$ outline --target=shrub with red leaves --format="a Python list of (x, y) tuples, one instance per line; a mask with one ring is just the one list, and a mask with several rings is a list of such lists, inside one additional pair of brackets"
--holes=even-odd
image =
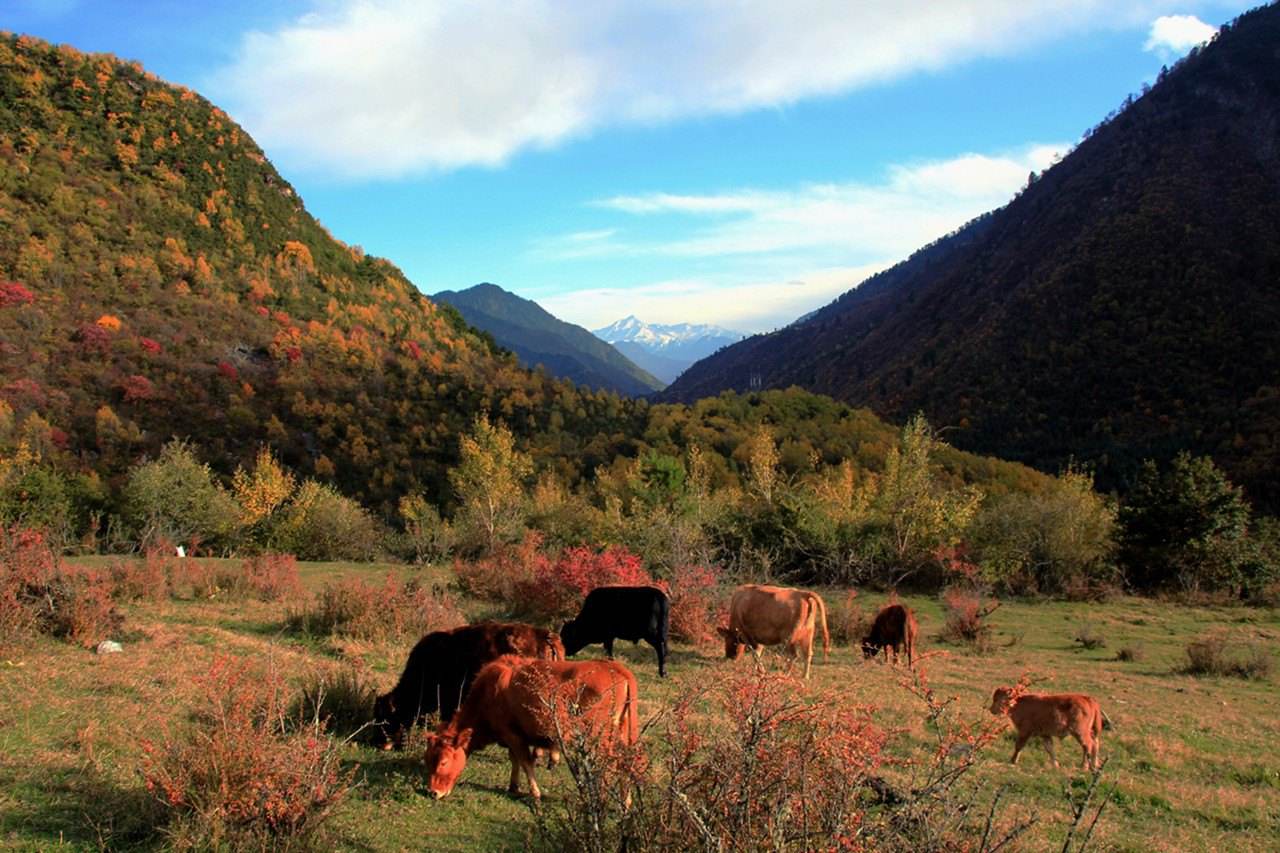
[[(576, 786), (562, 807), (539, 825), (551, 847), (559, 849), (699, 850), (712, 849), (767, 850), (862, 849), (858, 843), (843, 844), (840, 839), (857, 839), (865, 818), (864, 791), (878, 781), (874, 774), (883, 763), (887, 733), (872, 722), (870, 708), (853, 704), (839, 692), (811, 693), (800, 678), (739, 667), (722, 677), (703, 679), (697, 687), (684, 689), (660, 716), (662, 749), (652, 766), (623, 750), (616, 756), (583, 742), (568, 742), (560, 749)], [(630, 774), (629, 785), (602, 784), (602, 780), (621, 772)], [(717, 725), (707, 727), (708, 714), (718, 717)]]
[(172, 836), (195, 838), (212, 848), (264, 849), (297, 843), (312, 835), (353, 787), (355, 768), (341, 768), (341, 743), (328, 734), (320, 721), (289, 720), (291, 697), (279, 672), (254, 670), (246, 660), (216, 657), (207, 673), (195, 680), (202, 699), (191, 731), (169, 731), (160, 742), (144, 741), (142, 773), (147, 788), (167, 810), (167, 816), (179, 825), (169, 830)]
[(237, 368), (232, 364), (226, 360), (218, 361), (217, 369), (220, 375), (227, 379), (235, 381), (239, 379), (239, 374)]
[(153, 385), (147, 377), (135, 374), (124, 379), (120, 384), (125, 402), (152, 400), (155, 396), (155, 390)]
[(534, 562), (529, 576), (520, 579), (514, 585), (515, 598), (510, 603), (516, 613), (533, 618), (550, 621), (572, 617), (576, 614), (586, 594), (596, 587), (612, 585), (654, 585), (653, 579), (643, 567), (640, 558), (621, 546), (610, 546), (599, 552), (589, 547), (582, 546), (563, 550), (556, 559), (542, 559)]
[(12, 281), (2, 281), (0, 285), (0, 308), (32, 304), (36, 300), (33, 292), (22, 284)]
[(104, 355), (109, 352), (111, 345), (111, 334), (107, 329), (95, 323), (83, 323), (73, 335), (73, 340), (77, 343), (82, 354), (89, 355)]
[(162, 344), (150, 338), (144, 337), (140, 337), (138, 341), (140, 348), (144, 351), (151, 354), (160, 354), (163, 350)]
[(704, 643), (714, 639), (714, 627), (724, 596), (718, 571), (710, 566), (683, 566), (676, 569), (669, 582), (663, 585), (667, 587), (671, 602), (670, 621), (671, 636), (679, 640), (696, 644)]
[(92, 646), (116, 633), (124, 619), (114, 606), (112, 581), (107, 573), (63, 563), (42, 533), (26, 529), (0, 530), (0, 644), (9, 644), (39, 632), (86, 646)]

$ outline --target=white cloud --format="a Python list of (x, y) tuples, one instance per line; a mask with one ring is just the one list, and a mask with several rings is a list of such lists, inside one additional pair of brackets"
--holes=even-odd
[(540, 260), (662, 257), (716, 267), (715, 276), (681, 278), (624, 290), (598, 288), (559, 294), (539, 301), (555, 314), (593, 328), (616, 320), (617, 304), (636, 304), (633, 313), (649, 321), (710, 322), (751, 331), (778, 327), (821, 305), (880, 270), (984, 212), (1002, 205), (1024, 185), (1030, 172), (1051, 166), (1068, 145), (1030, 145), (1019, 151), (1001, 155), (965, 154), (945, 160), (892, 166), (881, 181), (807, 185), (783, 191), (748, 189), (705, 195), (659, 193), (614, 197), (594, 203), (603, 210), (639, 218), (639, 226), (654, 218), (666, 216), (663, 226), (686, 225), (683, 235), (650, 241), (631, 236), (624, 226), (601, 229), (602, 239), (582, 242), (572, 234), (538, 241), (531, 253)]
[(1181, 55), (1195, 46), (1211, 39), (1217, 32), (1216, 28), (1202, 21), (1194, 15), (1168, 15), (1157, 18), (1151, 25), (1149, 36), (1144, 46), (1144, 50), (1165, 55)]
[(232, 63), (210, 81), (210, 87), (273, 155), (289, 157), (292, 165), (347, 177), (387, 177), (467, 166), (500, 164), (520, 150), (554, 145), (605, 126), (750, 110), (846, 91), (920, 71), (935, 70), (977, 57), (1012, 53), (1067, 33), (1145, 22), (1172, 2), (1141, 0), (1116, 7), (1108, 0), (905, 0), (851, 3), (847, 0), (795, 0), (785, 6), (764, 0), (600, 0), (588, 3), (521, 0), (318, 0), (318, 10), (273, 31), (246, 34)]
[(658, 242), (628, 242), (617, 233), (587, 248), (562, 238), (541, 243), (536, 250), (544, 257), (588, 257), (654, 255), (685, 257), (716, 257), (821, 250), (874, 259), (900, 257), (950, 231), (983, 212), (1002, 205), (1025, 184), (1030, 172), (1043, 170), (1068, 148), (1067, 144), (1030, 146), (1020, 152), (995, 156), (969, 153), (950, 159), (891, 167), (884, 181), (808, 185), (786, 191), (741, 190), (719, 194), (698, 195), (659, 193), (609, 198), (595, 203), (602, 208), (647, 217), (668, 214), (703, 217), (682, 236)]

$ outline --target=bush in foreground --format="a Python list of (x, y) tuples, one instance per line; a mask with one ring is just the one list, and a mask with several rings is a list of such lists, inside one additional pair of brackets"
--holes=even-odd
[(146, 787), (165, 808), (163, 830), (177, 848), (285, 849), (299, 847), (314, 837), (319, 827), (352, 788), (355, 768), (343, 770), (340, 759), (341, 745), (317, 719), (295, 723), (288, 715), (290, 693), (276, 670), (254, 671), (247, 662), (219, 657), (196, 683), (201, 695), (195, 719), (189, 729), (167, 732), (159, 742), (144, 741), (142, 774)]
[[(1010, 847), (1032, 822), (1003, 814), (998, 793), (988, 800), (969, 775), (1006, 725), (987, 716), (974, 724), (956, 718), (953, 699), (939, 699), (918, 670), (903, 686), (920, 700), (934, 739), (926, 759), (901, 761), (887, 757), (886, 747), (893, 734), (872, 722), (872, 707), (849, 705), (847, 695), (817, 689), (793, 676), (738, 667), (707, 683), (683, 688), (649, 725), (638, 747), (626, 747), (572, 734), (560, 738), (561, 753), (574, 785), (564, 798), (538, 813), (535, 840), (542, 849), (573, 851), (843, 850), (848, 851), (993, 851)], [(880, 776), (881, 769), (895, 771), (901, 782)]]

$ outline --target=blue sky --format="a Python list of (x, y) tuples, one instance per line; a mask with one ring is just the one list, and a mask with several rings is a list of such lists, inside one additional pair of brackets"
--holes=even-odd
[(92, 0), (11, 0), (0, 7), (0, 28), (140, 61), (160, 77), (196, 88), (224, 107), (251, 132), (319, 219), (339, 238), (395, 261), (427, 294), (489, 280), (536, 301), (563, 318), (595, 329), (630, 313), (652, 322), (707, 322), (751, 332), (782, 326), (987, 209), (998, 206), (1160, 69), (1252, 3), (1229, 0), (899, 0), (755, 2), (751, 0), (561, 0), (295, 0), (205, 3)]

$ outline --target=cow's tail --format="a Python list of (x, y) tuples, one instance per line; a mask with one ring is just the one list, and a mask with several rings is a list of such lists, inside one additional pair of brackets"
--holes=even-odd
[(825, 602), (819, 594), (811, 592), (809, 594), (815, 609), (815, 621), (820, 623), (822, 632), (824, 661), (826, 660), (829, 652), (830, 638), (827, 624)]

